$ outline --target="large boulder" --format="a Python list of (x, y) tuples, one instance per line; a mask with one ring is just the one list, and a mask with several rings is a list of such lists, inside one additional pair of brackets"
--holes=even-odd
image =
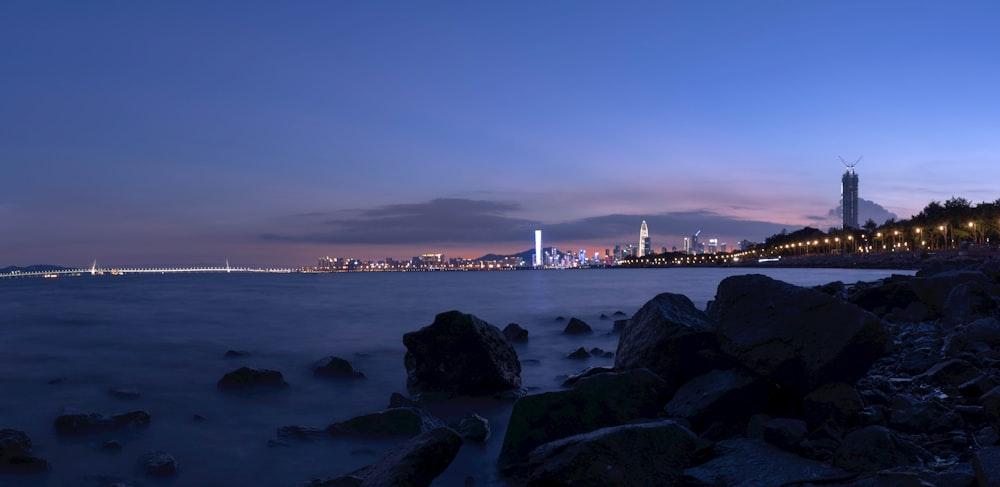
[(675, 388), (694, 377), (716, 368), (724, 368), (714, 332), (714, 326), (707, 315), (696, 308), (688, 297), (678, 294), (664, 293), (656, 296), (641, 307), (629, 321), (621, 333), (615, 360), (615, 370), (622, 371), (637, 368), (648, 368), (665, 379), (671, 387)]
[(436, 477), (446, 470), (457, 454), (463, 442), (459, 434), (447, 427), (440, 427), (421, 434), (392, 449), (375, 463), (352, 474), (363, 479), (360, 485), (364, 487), (428, 487)]
[(863, 287), (854, 292), (848, 297), (848, 301), (881, 317), (893, 311), (904, 310), (919, 299), (908, 280), (893, 280), (877, 286)]
[(57, 417), (54, 421), (56, 432), (61, 435), (82, 435), (106, 432), (129, 428), (143, 427), (148, 426), (151, 421), (151, 415), (143, 409), (129, 412), (112, 415), (108, 415), (92, 412), (82, 412), (68, 411)]
[(1000, 447), (990, 446), (979, 450), (974, 454), (972, 462), (976, 478), (979, 486), (990, 487), (1000, 487)]
[(577, 318), (572, 317), (564, 329), (563, 334), (588, 334), (593, 332), (593, 329), (585, 322)]
[(30, 439), (25, 432), (12, 429), (0, 429), (0, 473), (41, 473), (49, 470), (49, 463), (45, 460), (34, 456), (32, 444)]
[(266, 369), (252, 368), (245, 366), (226, 374), (217, 382), (217, 388), (226, 391), (241, 391), (254, 390), (281, 389), (289, 386), (285, 380), (282, 373), (278, 371)]
[(716, 298), (709, 307), (708, 315), (716, 320), (720, 347), (753, 371), (786, 388), (803, 395), (828, 382), (855, 383), (884, 352), (890, 343), (889, 334), (881, 320), (865, 310), (815, 290), (796, 286), (761, 275), (745, 275), (726, 278), (719, 285)]
[(611, 427), (561, 439), (541, 445), (532, 451), (529, 458), (529, 485), (570, 485), (580, 487), (618, 485), (674, 485), (680, 480), (683, 469), (690, 465), (699, 445), (698, 437), (685, 427), (671, 420)]
[(996, 304), (990, 294), (990, 288), (989, 284), (976, 280), (969, 280), (956, 285), (948, 294), (942, 305), (941, 311), (947, 323), (958, 324), (978, 318), (989, 316), (996, 310)]
[[(698, 432), (715, 422), (728, 423), (746, 422), (753, 414), (761, 412), (767, 404), (768, 398), (767, 386), (759, 379), (738, 369), (714, 370), (693, 379), (681, 386), (666, 405), (664, 411), (668, 416), (686, 418), (690, 423)], [(739, 403), (739, 407), (732, 406)]]
[(488, 395), (520, 387), (521, 383), (521, 368), (516, 352), (498, 328), (483, 321), (473, 315), (454, 311), (437, 314), (433, 323), (417, 331), (404, 334), (403, 342), (407, 349), (404, 360), (408, 375), (407, 384), (411, 392), (441, 392), (459, 395)]
[(397, 407), (378, 412), (355, 417), (346, 421), (330, 424), (325, 431), (333, 435), (389, 437), (397, 436), (410, 437), (444, 426), (442, 422), (422, 408), (406, 407)]
[(895, 434), (892, 430), (879, 426), (868, 426), (847, 435), (835, 453), (833, 464), (846, 470), (859, 472), (874, 471), (901, 466), (919, 464), (924, 457), (926, 452), (922, 451), (919, 447)]
[(529, 332), (516, 323), (509, 323), (503, 330), (502, 332), (509, 342), (518, 342), (522, 343), (528, 341)]
[(315, 376), (334, 378), (365, 378), (364, 374), (356, 370), (347, 360), (333, 356), (328, 356), (312, 364), (312, 369)]
[(974, 282), (983, 286), (989, 286), (988, 278), (982, 272), (965, 270), (956, 270), (937, 273), (926, 277), (914, 277), (910, 282), (911, 287), (920, 301), (928, 305), (934, 312), (940, 314), (945, 310), (945, 303), (953, 289), (964, 283)]
[(528, 455), (534, 448), (551, 441), (611, 426), (617, 426), (638, 418), (655, 418), (668, 398), (668, 389), (663, 379), (647, 369), (634, 369), (620, 373), (604, 373), (581, 379), (569, 390), (550, 392), (522, 397), (514, 404), (498, 461), (500, 472), (507, 474), (520, 474), (527, 465)]
[(802, 404), (803, 416), (810, 430), (814, 430), (825, 422), (829, 420), (842, 427), (853, 425), (861, 413), (864, 407), (863, 400), (855, 388), (848, 384), (840, 382), (826, 384), (805, 396)]

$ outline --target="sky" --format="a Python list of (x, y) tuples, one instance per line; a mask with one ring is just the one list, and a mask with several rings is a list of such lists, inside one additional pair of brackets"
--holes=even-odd
[(8, 0), (0, 3), (0, 265), (176, 265), (230, 262), (249, 266), (307, 266), (324, 256), (380, 260), (432, 253), (474, 258), (489, 252), (513, 254), (533, 247), (533, 230), (542, 229), (546, 247), (593, 252), (637, 242), (641, 220), (648, 221), (653, 249), (677, 247), (694, 231), (734, 246), (741, 240), (759, 241), (784, 229), (839, 227), (841, 158), (858, 162), (863, 219), (909, 218), (931, 202), (961, 196), (975, 203), (998, 200), (1000, 175), (1000, 3), (991, 1), (548, 1), (542, 2), (246, 1), (174, 2)]

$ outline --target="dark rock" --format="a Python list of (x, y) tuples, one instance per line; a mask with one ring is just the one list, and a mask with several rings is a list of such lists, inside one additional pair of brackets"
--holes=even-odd
[(697, 436), (686, 428), (671, 420), (609, 427), (543, 444), (533, 450), (529, 458), (529, 485), (540, 485), (605, 486), (674, 485), (679, 482), (683, 469), (691, 464), (699, 444)]
[(924, 382), (941, 387), (951, 393), (958, 390), (960, 385), (981, 375), (981, 371), (977, 368), (965, 360), (959, 359), (952, 359), (933, 366), (920, 375), (914, 377), (914, 381)]
[(414, 332), (404, 334), (403, 342), (407, 349), (405, 360), (408, 388), (413, 392), (439, 392), (464, 395), (488, 395), (521, 387), (520, 366), (516, 352), (499, 329), (470, 314), (464, 314), (457, 310), (436, 315), (434, 323)]
[(794, 486), (810, 484), (804, 482), (811, 479), (826, 479), (845, 474), (845, 472), (826, 463), (806, 459), (792, 453), (781, 450), (759, 439), (737, 438), (717, 442), (714, 447), (717, 456), (709, 461), (684, 471), (684, 479), (686, 483), (678, 485), (708, 486), (772, 487), (782, 485)]
[(143, 456), (142, 461), (143, 469), (146, 475), (156, 477), (171, 477), (176, 476), (179, 468), (178, 463), (172, 455), (164, 451), (153, 451)]
[(890, 406), (889, 425), (903, 432), (916, 433), (934, 432), (941, 433), (954, 429), (961, 428), (965, 425), (960, 416), (937, 402), (919, 399), (905, 394), (899, 394), (894, 397)]
[(356, 475), (351, 474), (334, 478), (317, 478), (297, 485), (296, 487), (361, 487), (363, 484), (363, 478)]
[(965, 326), (960, 335), (968, 342), (981, 342), (986, 344), (991, 347), (995, 347), (1000, 346), (1000, 322), (994, 316), (980, 319), (974, 321)]
[(233, 391), (259, 389), (278, 389), (287, 387), (288, 383), (284, 379), (282, 373), (274, 370), (251, 368), (245, 366), (226, 374), (216, 383), (218, 388), (224, 390)]
[[(679, 388), (664, 408), (665, 413), (672, 417), (683, 417), (689, 421), (694, 429), (700, 431), (714, 422), (745, 422), (751, 415), (761, 412), (767, 403), (767, 388), (760, 380), (740, 370), (712, 371), (692, 379)], [(739, 403), (739, 407), (732, 406)]]
[(986, 416), (990, 424), (995, 431), (1000, 435), (1000, 387), (996, 387), (985, 394), (980, 398)]
[(840, 281), (834, 281), (829, 283), (815, 287), (816, 290), (832, 296), (842, 300), (847, 298), (847, 290), (845, 284)]
[(942, 305), (942, 315), (947, 322), (954, 324), (962, 323), (974, 319), (988, 316), (995, 311), (996, 305), (990, 295), (989, 286), (986, 282), (971, 280), (956, 285), (948, 294)]
[(408, 437), (417, 435), (444, 426), (439, 420), (423, 409), (410, 407), (400, 407), (356, 417), (346, 421), (332, 424), (327, 427), (326, 431), (333, 435), (372, 436), (377, 437), (395, 437), (399, 436)]
[[(891, 312), (908, 308), (913, 303), (919, 301), (909, 282), (905, 281), (895, 281), (886, 283), (880, 286), (860, 289), (847, 298), (849, 302), (879, 316), (884, 316)], [(918, 316), (914, 314), (912, 321), (920, 321), (928, 316), (926, 314)]]
[(586, 334), (594, 332), (589, 325), (583, 321), (574, 317), (570, 319), (563, 332), (565, 334)]
[(347, 360), (333, 356), (328, 356), (316, 362), (312, 365), (312, 369), (315, 375), (323, 377), (342, 378), (365, 378), (364, 374), (356, 370)]
[(672, 390), (693, 378), (716, 368), (725, 368), (725, 361), (721, 359), (713, 325), (706, 314), (697, 309), (687, 297), (679, 294), (663, 293), (644, 304), (629, 321), (620, 338), (615, 359), (615, 370), (622, 371), (637, 368), (648, 368), (665, 379)]
[(604, 320), (611, 319), (606, 314), (602, 313), (601, 313), (599, 317), (599, 319)]
[(354, 474), (364, 479), (362, 485), (366, 487), (426, 487), (449, 466), (457, 454), (463, 442), (459, 434), (447, 427), (440, 427), (421, 434), (392, 449), (375, 463), (356, 472)]
[(229, 358), (235, 358), (248, 356), (250, 354), (248, 351), (240, 350), (231, 350), (233, 349), (225, 351), (224, 357)]
[(575, 351), (568, 355), (567, 358), (574, 359), (585, 359), (590, 358), (590, 354), (585, 348), (581, 347)]
[(282, 439), (307, 440), (312, 440), (328, 436), (328, 432), (322, 428), (310, 427), (306, 427), (294, 425), (279, 427), (276, 433), (278, 437)]
[(953, 289), (966, 282), (976, 282), (984, 285), (988, 285), (986, 276), (980, 272), (959, 270), (942, 272), (926, 277), (917, 277), (910, 280), (911, 287), (918, 299), (929, 306), (931, 310), (938, 314), (942, 313), (948, 296)]
[(503, 330), (503, 335), (511, 342), (518, 342), (522, 343), (528, 341), (529, 332), (516, 323), (509, 323)]
[(726, 277), (719, 285), (716, 298), (709, 310), (709, 315), (718, 321), (718, 335), (721, 348), (753, 371), (803, 396), (821, 385), (831, 382), (853, 383), (866, 373), (876, 359), (882, 356), (891, 342), (884, 324), (875, 316), (855, 306), (814, 290), (795, 286), (760, 275)]
[(464, 415), (453, 424), (449, 426), (461, 435), (463, 439), (481, 443), (486, 441), (489, 437), (491, 433), (489, 421), (486, 418), (474, 413)]
[(569, 387), (573, 385), (583, 378), (604, 373), (614, 372), (614, 369), (608, 367), (598, 366), (591, 366), (575, 374), (571, 375), (564, 380), (562, 384), (565, 387)]
[(868, 426), (850, 433), (846, 436), (834, 455), (834, 465), (850, 471), (875, 471), (900, 466), (917, 464), (927, 455), (919, 447), (895, 434), (887, 428), (879, 426)]
[(420, 402), (408, 398), (399, 393), (394, 392), (390, 397), (388, 404), (388, 408), (408, 407), (417, 408), (421, 408), (423, 407)]
[(623, 311), (619, 310), (618, 310), (613, 313), (613, 316), (628, 316)]
[(102, 450), (110, 452), (119, 452), (124, 448), (121, 442), (117, 440), (109, 440), (104, 442), (101, 446)]
[(840, 433), (840, 428), (832, 419), (825, 422), (809, 434), (804, 442), (802, 442), (800, 454), (809, 458), (824, 461), (829, 460), (842, 443), (842, 437)]
[(51, 467), (46, 460), (36, 457), (33, 453), (33, 447), (30, 439), (24, 431), (11, 429), (0, 429), (0, 473), (21, 473), (26, 474), (47, 472)]
[(638, 418), (655, 418), (668, 397), (668, 391), (664, 380), (647, 369), (634, 369), (626, 372), (598, 374), (580, 380), (569, 390), (544, 393), (522, 397), (514, 404), (498, 461), (499, 470), (507, 474), (518, 473), (527, 465), (528, 455), (533, 449), (544, 443), (610, 426), (617, 426)]
[(979, 450), (974, 454), (972, 462), (977, 482), (980, 487), (1000, 487), (1000, 447), (987, 447)]
[(838, 425), (847, 426), (855, 423), (864, 406), (861, 396), (851, 385), (840, 382), (827, 384), (808, 394), (803, 399), (803, 416), (809, 428), (814, 429), (829, 419), (833, 420)]
[(127, 400), (140, 398), (141, 393), (138, 389), (130, 388), (116, 388), (108, 391), (110, 395), (114, 396), (115, 398)]
[(561, 322), (566, 321), (566, 318), (563, 316), (557, 316), (555, 319), (556, 322)]
[(613, 332), (620, 332), (624, 330), (627, 325), (629, 321), (628, 319), (617, 319), (619, 320), (614, 320), (613, 325)]
[(776, 418), (765, 423), (762, 438), (769, 443), (783, 450), (795, 452), (799, 451), (801, 443), (806, 439), (807, 429), (805, 421), (788, 418)]
[(147, 426), (151, 420), (150, 414), (142, 409), (110, 416), (97, 413), (81, 413), (71, 412), (61, 415), (55, 419), (54, 423), (57, 433), (63, 435), (81, 435), (113, 431), (122, 429)]

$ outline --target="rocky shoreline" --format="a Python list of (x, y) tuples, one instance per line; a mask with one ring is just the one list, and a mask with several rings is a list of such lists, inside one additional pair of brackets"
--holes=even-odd
[[(431, 325), (405, 335), (408, 396), (387, 391), (388, 408), (322, 426), (284, 426), (271, 441), (277, 444), (321, 438), (374, 438), (398, 440), (397, 446), (368, 466), (330, 478), (308, 480), (298, 486), (427, 486), (446, 469), (461, 449), (502, 437), (495, 478), (506, 485), (563, 485), (798, 486), (821, 485), (878, 486), (1000, 486), (1000, 266), (981, 259), (929, 259), (915, 276), (894, 276), (871, 283), (832, 283), (814, 288), (798, 287), (757, 274), (723, 279), (712, 302), (702, 311), (683, 295), (666, 293), (654, 297), (630, 317), (614, 323), (620, 336), (613, 367), (593, 367), (567, 379), (562, 390), (532, 394), (520, 383), (521, 364), (511, 343), (529, 341), (530, 332), (513, 323), (504, 330), (457, 310), (439, 314)], [(116, 414), (70, 411), (53, 420), (59, 435), (76, 436), (144, 428), (153, 419), (142, 410)], [(11, 475), (28, 478), (59, 467), (33, 455), (31, 440), (22, 430), (0, 430), (0, 480)], [(242, 367), (220, 378), (218, 388), (228, 395), (288, 387), (278, 371)], [(489, 422), (475, 412), (471, 396), (514, 402), (506, 431), (491, 431)], [(147, 477), (184, 479), (180, 465), (168, 452), (152, 451), (141, 457)], [(328, 357), (314, 364), (314, 374), (335, 381), (364, 380), (364, 375), (340, 358)], [(568, 338), (593, 332), (572, 319), (564, 331)]]

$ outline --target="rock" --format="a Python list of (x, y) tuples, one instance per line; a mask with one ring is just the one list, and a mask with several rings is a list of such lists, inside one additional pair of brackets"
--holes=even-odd
[(619, 333), (624, 330), (630, 320), (624, 319), (617, 319), (619, 320), (614, 320), (613, 325), (613, 332)]
[(511, 342), (523, 343), (528, 341), (529, 332), (516, 323), (509, 323), (503, 330), (503, 335)]
[(813, 430), (829, 419), (841, 426), (846, 426), (854, 424), (864, 407), (861, 396), (851, 385), (841, 382), (827, 384), (808, 394), (803, 399), (803, 416), (809, 428)]
[(665, 379), (672, 390), (693, 378), (716, 368), (725, 368), (725, 360), (721, 359), (718, 344), (713, 330), (714, 326), (707, 315), (694, 307), (693, 303), (685, 295), (664, 293), (658, 295), (643, 305), (628, 322), (628, 326), (622, 331), (615, 358), (615, 370), (622, 371), (637, 368), (648, 368)]
[(423, 409), (410, 407), (399, 407), (356, 417), (346, 421), (332, 424), (327, 427), (326, 431), (333, 435), (369, 436), (380, 437), (414, 436), (444, 426), (439, 420)]
[(46, 460), (36, 457), (33, 453), (33, 447), (30, 439), (24, 431), (11, 429), (0, 429), (0, 473), (19, 473), (26, 474), (47, 472), (51, 467)]
[(899, 394), (894, 396), (890, 406), (889, 425), (901, 431), (911, 433), (923, 433), (927, 432), (940, 433), (962, 428), (964, 424), (960, 416), (936, 402), (927, 400), (921, 400), (905, 394)]
[(609, 316), (603, 313), (601, 313), (599, 317), (599, 319), (603, 320), (607, 320), (610, 319)]
[(562, 384), (565, 387), (569, 387), (573, 385), (583, 378), (604, 373), (614, 372), (614, 369), (608, 367), (598, 366), (591, 366), (575, 374), (571, 375), (564, 380)]
[(521, 387), (520, 366), (516, 352), (499, 329), (470, 314), (451, 311), (436, 315), (434, 323), (414, 332), (406, 333), (403, 337), (403, 342), (407, 349), (405, 360), (407, 372), (407, 385), (411, 392), (440, 392), (462, 395), (488, 395)]
[(966, 282), (976, 282), (985, 286), (989, 285), (986, 276), (980, 272), (974, 271), (959, 270), (942, 272), (925, 277), (917, 277), (910, 280), (911, 287), (918, 299), (929, 306), (937, 315), (942, 313), (949, 295), (953, 289)]
[(850, 433), (846, 436), (834, 456), (834, 465), (847, 470), (860, 472), (881, 470), (899, 466), (918, 464), (926, 454), (919, 447), (899, 437), (887, 428), (879, 426), (868, 426)]
[[(729, 423), (744, 422), (752, 415), (763, 410), (768, 398), (766, 386), (758, 379), (742, 371), (733, 369), (711, 371), (689, 381), (678, 389), (663, 409), (668, 416), (687, 418), (695, 430), (699, 431), (715, 422)], [(739, 403), (739, 407), (732, 406)]]
[(624, 312), (620, 310), (616, 310), (613, 314), (613, 316), (628, 316)]
[(142, 461), (143, 469), (146, 475), (156, 477), (171, 477), (176, 476), (179, 468), (178, 464), (174, 457), (165, 451), (153, 451), (143, 456)]
[(217, 388), (228, 391), (234, 391), (260, 389), (280, 389), (288, 386), (281, 372), (274, 370), (251, 368), (245, 366), (226, 374), (217, 382)]
[(981, 375), (981, 371), (966, 360), (958, 359), (952, 359), (936, 364), (918, 376), (914, 377), (914, 381), (925, 382), (935, 385), (940, 386), (949, 392), (957, 391), (959, 386), (964, 383), (974, 379)]
[(441, 427), (423, 433), (392, 449), (375, 463), (354, 473), (365, 480), (360, 484), (364, 487), (426, 487), (449, 466), (457, 454), (463, 442), (459, 434), (447, 427)]
[(419, 408), (423, 407), (420, 402), (408, 398), (399, 393), (394, 392), (390, 397), (388, 404), (388, 408), (408, 407)]
[(312, 365), (312, 369), (315, 375), (323, 377), (342, 378), (365, 378), (364, 374), (356, 370), (347, 360), (333, 356), (328, 356), (316, 362)]
[(762, 438), (769, 443), (783, 450), (797, 452), (800, 448), (800, 446), (806, 438), (807, 432), (806, 422), (801, 420), (788, 418), (775, 418), (765, 423)]
[(481, 443), (486, 441), (489, 437), (491, 432), (489, 422), (486, 418), (474, 413), (470, 413), (463, 416), (457, 420), (454, 424), (449, 426), (461, 435), (463, 439)]
[(679, 485), (761, 487), (810, 485), (803, 481), (814, 479), (825, 479), (845, 474), (845, 472), (826, 463), (806, 459), (794, 454), (783, 451), (759, 439), (737, 438), (717, 442), (714, 447), (717, 456), (709, 461), (684, 471), (684, 479), (686, 483)]
[(996, 304), (991, 296), (988, 283), (976, 280), (970, 280), (959, 284), (950, 291), (942, 305), (941, 313), (946, 321), (953, 324), (963, 323), (973, 319), (989, 316), (996, 310)]
[(68, 412), (57, 417), (54, 422), (57, 433), (63, 435), (82, 435), (112, 431), (128, 428), (143, 427), (149, 425), (151, 418), (150, 414), (143, 410), (137, 410), (116, 415), (109, 416), (98, 413), (86, 413)]
[(581, 347), (575, 351), (568, 355), (567, 358), (574, 359), (588, 359), (591, 355), (585, 348)]
[(980, 398), (987, 419), (994, 430), (1000, 435), (1000, 387), (996, 387), (985, 394)]
[(726, 278), (719, 285), (716, 297), (709, 309), (708, 315), (716, 320), (720, 347), (753, 371), (803, 396), (821, 385), (831, 382), (853, 383), (863, 376), (877, 359), (883, 355), (891, 342), (884, 324), (874, 315), (855, 306), (814, 290), (795, 286), (760, 275), (745, 275)]
[(978, 450), (973, 456), (972, 464), (979, 487), (1000, 487), (1000, 447), (991, 446)]
[[(871, 287), (858, 290), (848, 297), (847, 301), (879, 316), (885, 316), (891, 312), (907, 309), (913, 303), (918, 301), (917, 295), (908, 281), (892, 281), (876, 287)], [(922, 316), (916, 316), (920, 313), (914, 313), (912, 309), (910, 313), (903, 313), (907, 315), (912, 314), (913, 321), (920, 321), (927, 317), (926, 313)]]
[(697, 436), (686, 428), (671, 420), (604, 428), (540, 445), (531, 452), (529, 458), (529, 485), (568, 485), (584, 487), (588, 486), (629, 485), (675, 485), (680, 479), (684, 468), (691, 464), (699, 444)]
[(562, 322), (566, 320), (566, 318), (565, 317), (560, 315), (561, 316), (557, 316), (555, 319), (556, 322)]
[(328, 436), (328, 432), (322, 428), (310, 427), (306, 427), (294, 425), (279, 427), (276, 433), (278, 438), (285, 439), (291, 439), (303, 441), (308, 440), (312, 440), (327, 436)]
[(634, 369), (626, 372), (598, 374), (580, 380), (569, 390), (550, 392), (522, 397), (514, 404), (498, 461), (499, 470), (506, 474), (520, 473), (527, 466), (528, 454), (535, 448), (544, 443), (610, 426), (617, 426), (638, 418), (655, 418), (669, 395), (665, 381), (647, 369)]
[(224, 357), (229, 358), (233, 358), (244, 357), (249, 355), (249, 351), (239, 350), (234, 350), (230, 349), (225, 352)]
[(581, 320), (574, 317), (570, 319), (563, 332), (565, 334), (588, 334), (593, 332), (592, 328), (588, 324)]

